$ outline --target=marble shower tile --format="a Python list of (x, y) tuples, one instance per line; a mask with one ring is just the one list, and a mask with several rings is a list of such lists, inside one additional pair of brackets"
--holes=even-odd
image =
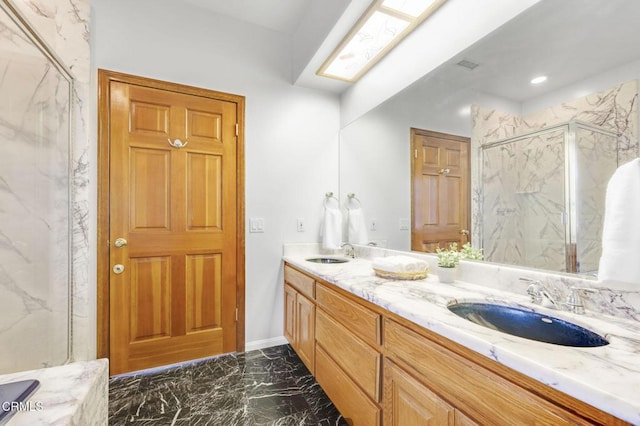
[[(90, 13), (89, 0), (61, 0), (53, 2), (46, 0), (13, 0), (13, 4), (29, 24), (61, 61), (74, 77), (74, 85), (72, 93), (72, 116), (74, 120), (71, 124), (72, 144), (71, 157), (67, 156), (58, 159), (65, 162), (71, 160), (71, 173), (66, 177), (72, 188), (71, 220), (73, 276), (73, 345), (73, 359), (78, 360), (94, 359), (95, 355), (95, 325), (93, 321), (96, 305), (91, 292), (89, 276), (90, 253), (88, 232), (89, 226), (88, 214), (89, 208), (89, 138), (88, 133), (91, 75), (90, 71), (89, 30)], [(62, 299), (69, 303), (68, 291), (54, 292), (57, 299), (53, 306), (63, 309)], [(15, 358), (24, 362), (35, 351), (28, 347), (15, 351), (22, 354)], [(18, 133), (7, 133), (0, 124), (0, 135), (15, 137)], [(66, 332), (67, 327), (54, 327), (53, 330)], [(53, 340), (62, 341), (61, 337), (51, 334)], [(3, 32), (2, 39), (6, 41), (7, 32)], [(58, 248), (54, 253), (61, 253), (65, 251)], [(21, 102), (15, 97), (16, 107)], [(65, 91), (57, 91), (58, 96)], [(25, 114), (22, 119), (28, 122)], [(55, 112), (64, 110), (55, 108)], [(54, 102), (59, 99), (50, 98)], [(18, 132), (24, 136), (26, 132)], [(55, 227), (54, 223), (48, 225)]]
[[(575, 120), (593, 125), (618, 135), (618, 150), (612, 149), (611, 136), (577, 127), (575, 133), (579, 163), (577, 193), (582, 201), (578, 202), (579, 220), (589, 217), (591, 225), (599, 223), (597, 227), (585, 225), (579, 227), (583, 240), (578, 237), (578, 252), (590, 257), (584, 259), (585, 264), (593, 264), (599, 256), (593, 244), (598, 238), (602, 221), (603, 197), (606, 184), (616, 165), (606, 160), (619, 158), (620, 165), (638, 156), (638, 115), (637, 111), (638, 83), (633, 80), (605, 91), (569, 101), (522, 117), (476, 105), (472, 107), (472, 163), (483, 167), (472, 167), (472, 241), (483, 241), (485, 253), (508, 253), (496, 247), (498, 238), (517, 239), (522, 237), (544, 240), (556, 235), (562, 236), (564, 229), (555, 220), (564, 209), (564, 181), (561, 166), (563, 155), (562, 143), (557, 143), (558, 131), (533, 136), (538, 142), (526, 139), (514, 143), (526, 151), (518, 153), (512, 144), (484, 151), (484, 160), (479, 148), (484, 145)], [(546, 226), (538, 221), (530, 231), (525, 224), (506, 220), (496, 212), (512, 208), (510, 197), (513, 181), (517, 182), (516, 192), (528, 196), (526, 200), (536, 204), (528, 204), (518, 200), (518, 212), (537, 210), (536, 215), (549, 215), (550, 219)], [(508, 264), (508, 258), (516, 264), (557, 270), (557, 265), (540, 265), (539, 259), (546, 256), (522, 252), (525, 258), (538, 257), (534, 263), (523, 261), (510, 253), (507, 258), (495, 257), (487, 260)], [(547, 199), (534, 196), (543, 190), (550, 195)], [(520, 233), (510, 231), (515, 227), (522, 229)], [(537, 143), (537, 147), (530, 148), (530, 143)], [(517, 157), (517, 166), (510, 160)], [(499, 175), (491, 170), (500, 170)], [(558, 184), (556, 177), (562, 178)]]

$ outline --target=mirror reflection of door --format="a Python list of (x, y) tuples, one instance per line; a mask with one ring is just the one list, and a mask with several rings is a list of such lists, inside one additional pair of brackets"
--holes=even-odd
[(469, 155), (470, 139), (464, 137), (411, 128), (412, 176), (411, 191), (412, 201), (412, 224), (411, 247), (413, 251), (435, 252), (438, 247), (446, 248), (452, 243), (456, 243), (460, 246), (469, 241), (470, 205), (470, 159)]

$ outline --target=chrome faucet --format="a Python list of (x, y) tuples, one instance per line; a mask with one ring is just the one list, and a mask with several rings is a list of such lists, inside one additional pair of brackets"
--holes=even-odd
[(344, 254), (346, 257), (355, 258), (356, 258), (356, 252), (354, 247), (349, 243), (344, 243), (340, 245), (342, 246), (340, 247), (344, 249)]
[(532, 303), (544, 305), (551, 305), (554, 309), (563, 310), (577, 314), (584, 314), (585, 312), (583, 293), (595, 293), (600, 292), (596, 289), (574, 286), (570, 287), (568, 295), (565, 302), (558, 302), (558, 295), (553, 296), (543, 284), (540, 280), (533, 280), (525, 278), (519, 278), (519, 281), (528, 282), (527, 294), (530, 295)]
[(565, 305), (568, 311), (577, 314), (585, 314), (584, 298), (582, 297), (583, 293), (598, 293), (599, 291), (595, 289), (582, 287), (572, 286), (568, 296)]
[(518, 280), (530, 283), (527, 289), (527, 293), (531, 298), (531, 302), (536, 304), (547, 305), (551, 305), (552, 308), (560, 310), (562, 305), (556, 300), (558, 296), (553, 296), (543, 284), (540, 280), (533, 280), (526, 278), (521, 278)]

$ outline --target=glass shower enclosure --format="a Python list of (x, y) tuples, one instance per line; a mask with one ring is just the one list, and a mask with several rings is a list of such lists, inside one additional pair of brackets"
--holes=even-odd
[(0, 0), (0, 321), (0, 374), (63, 364), (70, 358), (71, 262), (70, 225), (71, 213), (70, 177), (71, 103), (74, 84), (70, 74), (26, 25), (9, 1)]
[(596, 274), (601, 253), (601, 240), (606, 184), (618, 165), (618, 138), (616, 134), (587, 123), (572, 121), (481, 146), (481, 205), (482, 223), (481, 236), (485, 259), (494, 262), (589, 275)]

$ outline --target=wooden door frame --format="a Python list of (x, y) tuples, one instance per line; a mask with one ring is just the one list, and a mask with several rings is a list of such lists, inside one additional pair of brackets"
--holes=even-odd
[(109, 222), (110, 202), (109, 198), (110, 184), (109, 173), (110, 131), (110, 82), (118, 82), (198, 96), (236, 103), (238, 128), (236, 162), (237, 185), (236, 190), (237, 209), (236, 260), (236, 306), (238, 313), (236, 324), (236, 351), (245, 351), (245, 204), (244, 198), (245, 194), (244, 131), (245, 97), (206, 89), (105, 70), (98, 68), (98, 122), (97, 137), (98, 147), (97, 254), (97, 358), (109, 358), (109, 308), (110, 298)]
[(422, 136), (433, 137), (465, 143), (468, 145), (468, 153), (469, 151), (467, 166), (468, 174), (467, 172), (468, 197), (469, 199), (467, 205), (467, 228), (470, 232), (468, 241), (471, 242), (471, 224), (472, 220), (471, 215), (472, 191), (471, 184), (471, 142), (470, 138), (449, 134), (410, 127), (410, 134), (410, 195), (411, 199), (410, 203), (411, 207), (411, 247), (413, 247), (413, 226), (415, 219), (414, 190), (415, 186), (413, 180), (414, 179), (415, 157), (414, 150), (418, 148), (414, 146), (415, 135)]

